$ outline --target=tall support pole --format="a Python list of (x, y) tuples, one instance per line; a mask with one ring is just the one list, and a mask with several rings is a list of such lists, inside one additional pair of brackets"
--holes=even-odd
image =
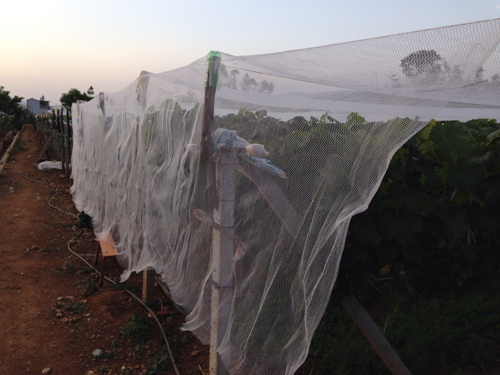
[(212, 137), (213, 129), (213, 123), (215, 99), (215, 94), (217, 89), (220, 61), (220, 56), (211, 52), (208, 59), (207, 84), (205, 90), (204, 111), (203, 115), (202, 134), (200, 157), (201, 165), (206, 167), (207, 198), (208, 208), (213, 209), (217, 208), (217, 203), (215, 175), (215, 165), (213, 155)]
[[(218, 169), (216, 178), (216, 172), (212, 140), (215, 97), (219, 76), (220, 54), (211, 52), (208, 57), (207, 82), (205, 92), (205, 97), (203, 117), (202, 137), (200, 155), (200, 166), (205, 167), (207, 190), (207, 204), (208, 212), (215, 210), (213, 219), (220, 223), (223, 216), (222, 211), (224, 205), (220, 199), (223, 195), (222, 187), (224, 182), (218, 185), (216, 181), (224, 181), (224, 177), (225, 171), (224, 167)], [(221, 280), (226, 284), (225, 273), (221, 271), (221, 255), (226, 256), (223, 249), (226, 238), (221, 233), (214, 229), (212, 233), (212, 257), (211, 270), (212, 274), (211, 303), (211, 320), (210, 341), (209, 374), (214, 375), (218, 373), (218, 367), (223, 367), (218, 359), (217, 350), (219, 343), (219, 331), (224, 328), (224, 324), (219, 325), (220, 320)], [(233, 213), (234, 211), (234, 197), (233, 199)], [(232, 229), (233, 223), (230, 223)], [(232, 250), (232, 240), (231, 245)]]
[[(212, 288), (211, 323), (210, 374), (224, 375), (229, 373), (222, 363), (217, 360), (224, 359), (226, 364), (230, 363), (231, 352), (226, 352), (217, 356), (217, 349), (222, 339), (227, 332), (231, 313), (233, 294), (233, 273), (234, 239), (227, 236), (214, 228), (212, 241), (213, 255)], [(235, 187), (236, 173), (236, 162), (235, 157), (226, 153), (221, 153), (216, 162), (216, 174), (218, 198), (218, 206), (214, 213), (214, 221), (226, 229), (226, 233), (234, 234)], [(216, 362), (212, 362), (213, 358)]]
[[(68, 148), (69, 154), (68, 152), (69, 158), (68, 163), (71, 163), (72, 150), (73, 146), (73, 139), (72, 124), (70, 123), (71, 109), (72, 108), (68, 108), (67, 113), (67, 119), (68, 143)], [(68, 164), (68, 169), (72, 169), (71, 168)], [(71, 176), (71, 171), (70, 174)]]
[(66, 108), (66, 124), (64, 127), (65, 148), (66, 162), (66, 166), (65, 177), (69, 177), (70, 175), (70, 170), (69, 172), (70, 166), (70, 157), (69, 136), (69, 108)]
[(61, 143), (60, 147), (61, 153), (61, 170), (62, 174), (61, 177), (64, 177), (66, 173), (66, 157), (67, 159), (66, 148), (65, 127), (63, 114), (64, 110), (64, 107), (61, 107), (60, 118), (60, 133), (61, 133), (60, 137)]

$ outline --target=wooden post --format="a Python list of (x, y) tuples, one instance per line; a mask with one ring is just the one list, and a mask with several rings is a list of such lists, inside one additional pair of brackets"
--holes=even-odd
[(342, 305), (368, 340), (393, 375), (412, 375), (406, 367), (396, 352), (365, 309), (358, 301), (354, 294), (343, 299), (342, 301)]
[(207, 85), (205, 90), (204, 111), (203, 115), (202, 134), (200, 157), (201, 165), (204, 165), (206, 170), (207, 196), (207, 201), (209, 209), (215, 209), (217, 206), (216, 198), (217, 199), (216, 191), (215, 172), (215, 166), (213, 156), (212, 136), (213, 130), (213, 122), (215, 98), (215, 94), (217, 89), (220, 61), (220, 57), (215, 54), (210, 53), (209, 57), (207, 79)]
[[(205, 93), (200, 156), (200, 165), (205, 168), (207, 189), (207, 204), (209, 212), (216, 209), (214, 220), (223, 226), (227, 226), (231, 231), (234, 224), (234, 176), (232, 182), (230, 176), (235, 174), (235, 163), (230, 167), (231, 161), (226, 161), (229, 156), (222, 155), (216, 177), (216, 171), (213, 153), (212, 139), (215, 98), (219, 76), (220, 54), (211, 52), (208, 57), (207, 82)], [(222, 323), (220, 312), (221, 293), (224, 306), (227, 306), (227, 289), (232, 294), (232, 273), (233, 241), (214, 229), (212, 233), (212, 263), (211, 318), (209, 372), (212, 375), (226, 372), (222, 363), (218, 359), (219, 332), (223, 333), (227, 328), (228, 316), (224, 307)], [(226, 183), (228, 188), (232, 184), (233, 196), (231, 210), (230, 203), (231, 197), (226, 195)], [(231, 262), (231, 278), (227, 278), (227, 262)], [(232, 167), (233, 173), (229, 172)]]
[[(218, 359), (217, 349), (221, 339), (227, 330), (231, 312), (233, 292), (233, 281), (232, 276), (233, 272), (234, 240), (225, 235), (218, 230), (213, 229), (212, 254), (213, 261), (212, 276), (211, 323), (210, 360), (210, 374), (224, 374), (229, 372)], [(214, 214), (214, 221), (224, 227), (228, 233), (234, 234), (235, 185), (236, 171), (236, 161), (234, 157), (226, 153), (222, 153), (216, 163), (216, 175), (218, 198), (218, 207)], [(226, 364), (230, 361), (230, 353), (225, 353)]]
[(65, 149), (66, 161), (65, 177), (69, 177), (70, 175), (69, 168), (70, 170), (70, 158), (69, 137), (69, 108), (66, 108), (66, 122), (64, 128)]
[(147, 306), (152, 305), (154, 302), (154, 291), (155, 275), (155, 271), (151, 268), (147, 268), (143, 270), (143, 283), (142, 300)]
[[(68, 108), (67, 113), (67, 122), (68, 142), (68, 164), (71, 162), (72, 151), (73, 143), (73, 139), (72, 126), (70, 123), (70, 118), (71, 110), (72, 109)], [(68, 169), (71, 169), (71, 167), (68, 166)], [(69, 173), (69, 177), (71, 174), (72, 173)]]
[(65, 177), (66, 173), (66, 157), (67, 159), (66, 150), (66, 146), (65, 129), (63, 113), (64, 107), (61, 107), (61, 111), (59, 116), (60, 120), (60, 131), (61, 135), (60, 137), (61, 143), (60, 147), (61, 153), (61, 171), (62, 173), (61, 177)]

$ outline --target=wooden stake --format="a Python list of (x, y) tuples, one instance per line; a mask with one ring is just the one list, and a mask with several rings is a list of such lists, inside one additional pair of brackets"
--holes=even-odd
[(345, 298), (342, 302), (343, 306), (383, 361), (393, 375), (412, 375), (406, 367), (396, 352), (365, 309), (358, 301), (354, 294)]
[(153, 304), (154, 302), (154, 291), (155, 275), (155, 271), (152, 269), (147, 268), (143, 270), (143, 285), (142, 300), (145, 304), (149, 306)]

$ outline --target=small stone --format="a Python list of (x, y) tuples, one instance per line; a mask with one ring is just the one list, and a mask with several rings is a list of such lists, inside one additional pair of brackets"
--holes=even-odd
[(37, 250), (38, 250), (38, 247), (36, 246), (32, 246), (31, 250), (34, 250), (32, 251)]
[(42, 375), (44, 375), (48, 374), (51, 370), (51, 369), (47, 367), (48, 368), (44, 368), (42, 371)]
[(103, 353), (104, 352), (100, 349), (95, 349), (92, 353), (94, 357), (100, 357)]

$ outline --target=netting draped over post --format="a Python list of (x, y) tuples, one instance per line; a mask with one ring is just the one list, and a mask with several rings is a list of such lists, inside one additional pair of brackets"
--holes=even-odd
[[(376, 191), (394, 152), (431, 119), (500, 118), (500, 19), (282, 53), (237, 57), (221, 53), (213, 130), (218, 129), (211, 145), (214, 160), (231, 159), (236, 171), (234, 182), (234, 228), (226, 235), (233, 243), (234, 256), (222, 260), (232, 267), (231, 293), (220, 292), (221, 320), (219, 324), (219, 354), (232, 374), (292, 374), (304, 362), (313, 334), (325, 310), (336, 276), (351, 216), (366, 209)], [(118, 261), (126, 268), (121, 280), (148, 267), (154, 268), (168, 285), (176, 302), (190, 312), (183, 329), (191, 330), (205, 343), (209, 343), (211, 293), (213, 265), (211, 255), (214, 212), (214, 206), (206, 192), (210, 177), (207, 157), (200, 157), (208, 139), (202, 137), (207, 60), (203, 58), (186, 67), (159, 74), (142, 72), (139, 78), (118, 93), (98, 95), (93, 101), (73, 105), (74, 147), (72, 160), (74, 184), (71, 191), (78, 209), (88, 213), (101, 240), (111, 233), (119, 252)], [(263, 144), (269, 155), (256, 146), (260, 157), (245, 154), (248, 144)]]

